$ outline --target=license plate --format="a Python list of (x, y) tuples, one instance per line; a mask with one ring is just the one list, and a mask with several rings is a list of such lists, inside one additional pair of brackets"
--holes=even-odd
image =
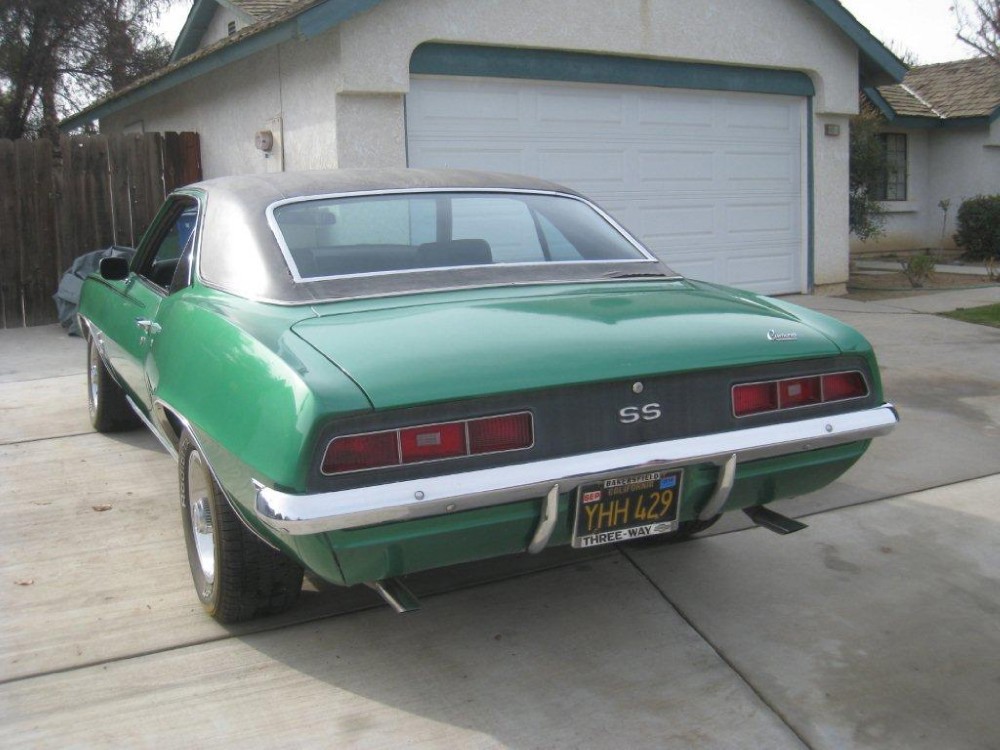
[(578, 491), (576, 514), (572, 543), (573, 548), (590, 547), (642, 538), (674, 531), (678, 528), (678, 515), (682, 476), (682, 470), (658, 471), (613, 478), (581, 486)]

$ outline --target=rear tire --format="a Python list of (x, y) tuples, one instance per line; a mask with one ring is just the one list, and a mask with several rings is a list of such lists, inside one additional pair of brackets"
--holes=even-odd
[(141, 422), (127, 402), (125, 393), (110, 373), (99, 353), (94, 338), (90, 337), (88, 341), (88, 382), (87, 386), (88, 406), (91, 423), (95, 430), (102, 433), (121, 431), (137, 427)]
[(235, 623), (259, 616), (280, 613), (292, 607), (301, 592), (303, 569), (279, 551), (267, 545), (251, 532), (233, 510), (214, 478), (210, 468), (188, 432), (183, 433), (179, 447), (179, 479), (182, 516), (189, 561), (196, 590), (207, 613), (221, 623)]

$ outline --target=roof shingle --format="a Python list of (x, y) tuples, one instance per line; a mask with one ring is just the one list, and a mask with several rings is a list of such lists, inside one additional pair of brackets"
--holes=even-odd
[(258, 21), (280, 12), (297, 3), (302, 2), (302, 0), (229, 0), (232, 4), (250, 15), (257, 21)]
[(878, 92), (898, 116), (927, 117), (945, 119), (989, 116), (1000, 107), (1000, 64), (985, 56), (966, 60), (912, 67), (901, 84), (878, 87)]

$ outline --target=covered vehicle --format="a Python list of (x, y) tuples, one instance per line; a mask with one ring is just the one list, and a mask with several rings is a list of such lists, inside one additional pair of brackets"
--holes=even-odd
[(891, 431), (898, 417), (884, 399), (873, 349), (859, 333), (835, 320), (782, 301), (677, 276), (602, 210), (572, 190), (530, 178), (460, 171), (339, 171), (220, 178), (192, 185), (170, 195), (131, 260), (107, 258), (83, 286), (79, 317), (88, 342), (90, 415), (101, 432), (145, 423), (178, 460), (181, 509), (195, 587), (209, 614), (226, 622), (287, 609), (299, 593), (304, 568), (337, 585), (370, 584), (400, 611), (416, 604), (399, 577), (420, 570), (561, 545), (586, 547), (646, 538), (676, 539), (702, 530), (726, 510), (743, 509), (761, 525), (787, 532), (797, 523), (763, 507), (776, 499), (808, 493), (833, 481), (863, 455), (871, 438)]

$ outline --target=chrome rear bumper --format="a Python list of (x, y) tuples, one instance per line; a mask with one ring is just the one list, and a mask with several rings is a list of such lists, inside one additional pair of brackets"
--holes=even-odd
[(733, 467), (733, 456), (736, 463), (819, 449), (888, 434), (898, 422), (898, 414), (890, 404), (863, 411), (668, 441), (500, 467), (317, 494), (296, 495), (257, 485), (256, 515), (270, 527), (296, 536), (448, 514), (534, 498), (545, 498), (557, 484), (559, 492), (569, 492), (580, 485), (618, 475), (661, 468), (707, 463)]

